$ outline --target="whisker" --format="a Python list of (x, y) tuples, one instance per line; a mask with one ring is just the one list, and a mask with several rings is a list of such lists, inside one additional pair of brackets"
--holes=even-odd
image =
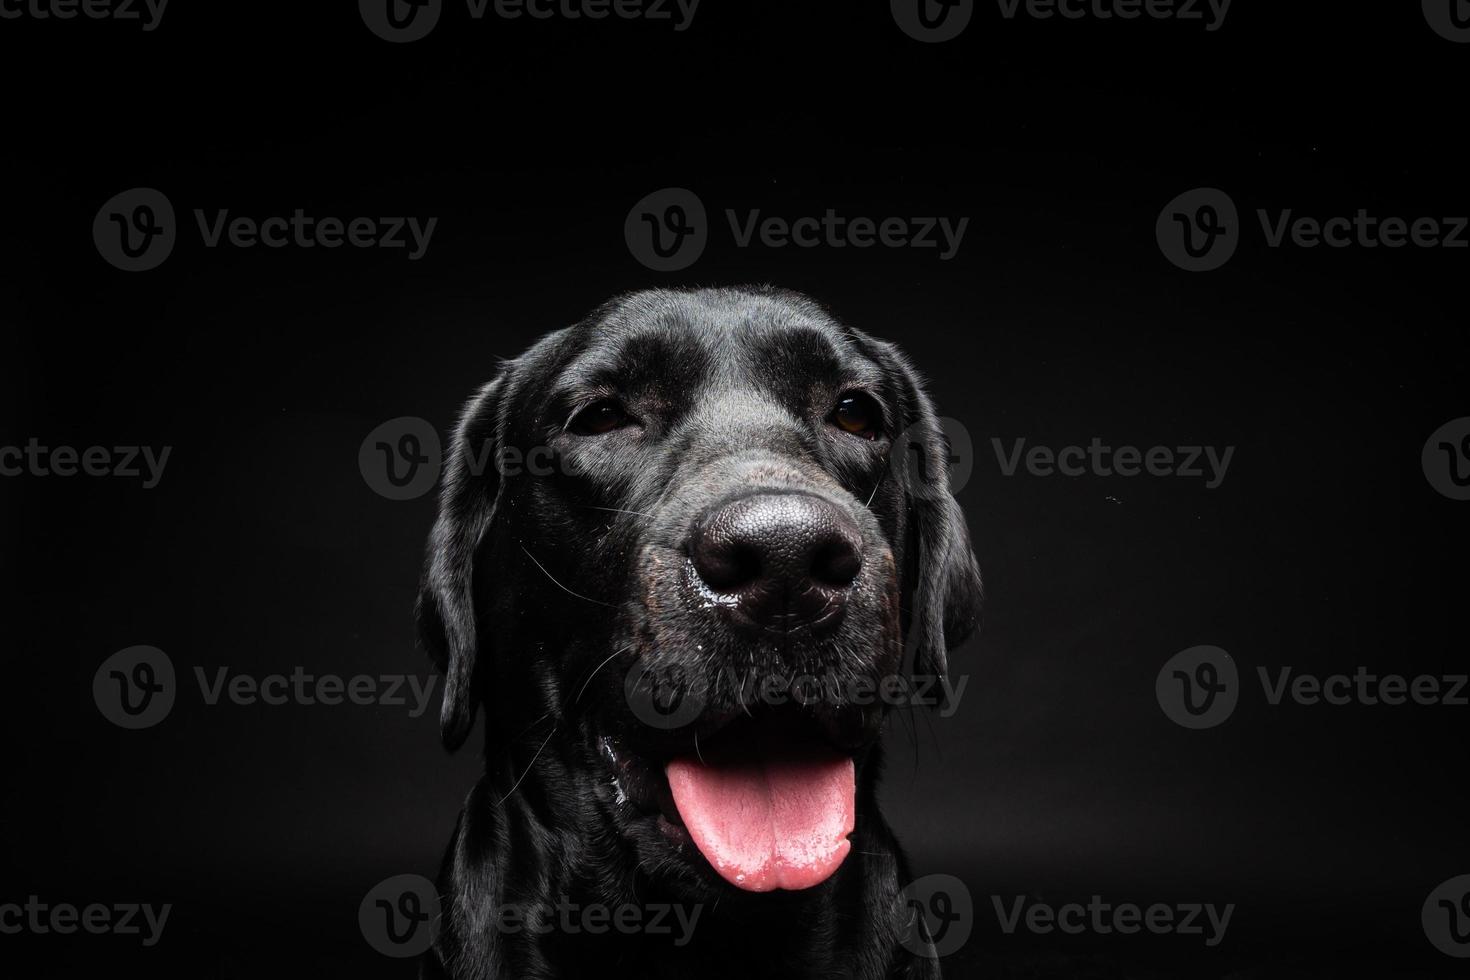
[(608, 608), (617, 608), (612, 605), (577, 593), (563, 585), (521, 544), (521, 549), (544, 574), (556, 585), (564, 591), (577, 598)]
[(557, 727), (555, 722), (546, 738), (536, 752), (521, 775), (514, 783), (505, 796), (501, 798), (497, 805), (503, 805), (515, 791), (533, 767), (539, 756), (549, 742)]
[(535, 727), (552, 715), (553, 711), (547, 711), (541, 716), (530, 723), (519, 733), (515, 737), (513, 741), (517, 741), (522, 737), (528, 733)]
[(591, 505), (583, 505), (590, 509), (627, 514), (641, 517), (652, 520), (654, 516), (646, 513), (627, 509), (611, 507), (606, 507)]
[(574, 699), (574, 703), (579, 702), (583, 694), (592, 680), (601, 669), (622, 653), (632, 649), (631, 645), (616, 651), (597, 666), (589, 675)]
[(865, 509), (869, 508), (876, 496), (877, 491), (880, 488), (887, 473), (886, 467), (880, 474), (876, 482), (868, 500), (864, 506)]

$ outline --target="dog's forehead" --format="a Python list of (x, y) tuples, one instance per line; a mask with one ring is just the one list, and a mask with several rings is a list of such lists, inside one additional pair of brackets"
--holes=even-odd
[(602, 317), (584, 326), (582, 342), (562, 373), (565, 378), (631, 387), (708, 384), (741, 387), (799, 384), (870, 371), (876, 367), (864, 357), (849, 333), (818, 306), (799, 296), (713, 290), (689, 293), (658, 292), (633, 295), (606, 311)]

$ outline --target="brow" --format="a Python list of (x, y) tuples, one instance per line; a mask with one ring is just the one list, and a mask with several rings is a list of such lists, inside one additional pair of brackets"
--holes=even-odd
[(651, 329), (591, 346), (574, 357), (551, 383), (547, 407), (557, 413), (598, 398), (622, 394), (671, 393), (663, 391), (672, 380), (687, 388), (701, 383), (707, 367), (708, 357), (694, 340)]

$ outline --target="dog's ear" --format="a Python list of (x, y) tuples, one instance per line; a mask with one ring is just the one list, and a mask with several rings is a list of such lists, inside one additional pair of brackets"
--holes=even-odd
[(982, 594), (981, 578), (965, 518), (951, 490), (950, 467), (953, 449), (919, 373), (896, 346), (878, 342), (898, 396), (901, 434), (894, 444), (890, 472), (901, 485), (907, 511), (902, 597), (909, 614), (906, 649), (913, 649), (916, 674), (945, 678), (948, 671), (948, 652), (963, 643), (978, 627)]
[(481, 549), (498, 508), (501, 485), (498, 458), (502, 429), (500, 406), (506, 377), (505, 372), (486, 385), (467, 403), (455, 431), (441, 481), (438, 515), (430, 535), (416, 609), (419, 640), (445, 676), (441, 712), (441, 734), (445, 746), (453, 752), (465, 741), (473, 725), (478, 703), (476, 668), (481, 645), (488, 642), (478, 620), (475, 577)]

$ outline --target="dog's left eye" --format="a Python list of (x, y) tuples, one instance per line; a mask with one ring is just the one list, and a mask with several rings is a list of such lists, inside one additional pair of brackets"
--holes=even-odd
[(871, 440), (876, 438), (880, 430), (882, 422), (882, 411), (871, 397), (861, 392), (848, 392), (841, 397), (831, 416), (831, 421), (845, 432)]
[(569, 423), (569, 430), (579, 435), (601, 435), (623, 427), (631, 423), (631, 419), (615, 400), (605, 399), (590, 405), (576, 413)]

